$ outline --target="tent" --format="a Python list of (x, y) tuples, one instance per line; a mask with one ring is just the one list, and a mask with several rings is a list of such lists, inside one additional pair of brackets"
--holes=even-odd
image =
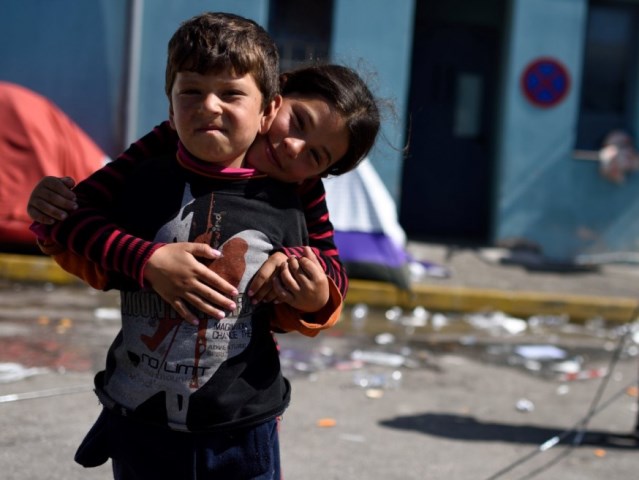
[(365, 159), (356, 169), (343, 175), (325, 179), (326, 198), (331, 220), (335, 230), (335, 241), (340, 253), (340, 257), (351, 279), (374, 280), (391, 283), (403, 289), (410, 289), (410, 258), (406, 250), (406, 234), (398, 222), (395, 202), (369, 160)]
[(31, 221), (25, 211), (32, 188), (45, 175), (61, 176), (68, 175), (79, 181), (103, 165), (107, 158), (105, 154), (82, 129), (47, 98), (16, 84), (0, 82), (0, 159), (1, 166), (0, 171), (0, 251), (26, 253), (36, 253), (35, 236), (29, 229)]

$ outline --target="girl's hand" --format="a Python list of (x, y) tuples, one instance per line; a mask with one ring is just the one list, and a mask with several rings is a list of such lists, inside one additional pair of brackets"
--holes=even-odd
[(283, 302), (303, 312), (316, 312), (326, 305), (329, 299), (329, 281), (318, 260), (310, 247), (305, 247), (302, 258), (289, 257), (286, 262), (280, 265), (279, 274), (273, 278), (273, 289), (277, 297), (276, 301)]
[(220, 252), (203, 243), (192, 243), (183, 242), (164, 245), (152, 254), (145, 267), (143, 274), (144, 278), (159, 295), (172, 306), (180, 316), (190, 323), (198, 326), (198, 319), (188, 308), (187, 303), (206, 315), (221, 319), (225, 317), (224, 310), (234, 310), (236, 306), (235, 302), (229, 298), (239, 295), (237, 289), (197, 259), (214, 260), (220, 256)]
[(77, 208), (76, 197), (71, 189), (75, 184), (74, 178), (68, 177), (59, 177), (47, 176), (42, 178), (34, 188), (30, 196), (27, 207), (27, 213), (33, 220), (48, 225), (54, 224), (57, 221), (66, 219), (67, 213)]

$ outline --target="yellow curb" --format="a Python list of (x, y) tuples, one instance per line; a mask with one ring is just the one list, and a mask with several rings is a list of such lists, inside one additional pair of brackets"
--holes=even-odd
[(371, 306), (386, 308), (397, 306), (404, 308), (424, 307), (432, 310), (458, 312), (499, 311), (515, 316), (526, 317), (534, 315), (568, 315), (571, 320), (581, 321), (599, 316), (609, 321), (626, 323), (635, 320), (639, 314), (639, 299), (624, 297), (610, 297), (523, 291), (509, 291), (489, 289), (421, 284), (414, 286), (411, 292), (403, 291), (387, 283), (361, 280), (351, 280), (345, 302), (349, 304), (365, 303)]
[(80, 282), (77, 278), (65, 271), (54, 262), (51, 258), (43, 256), (12, 254), (0, 254), (0, 278), (4, 279), (20, 281), (47, 282), (59, 284), (68, 284)]
[[(598, 316), (609, 321), (626, 323), (635, 320), (639, 314), (639, 300), (634, 298), (593, 296), (543, 292), (515, 291), (421, 284), (414, 285), (412, 291), (407, 292), (387, 283), (352, 279), (345, 301), (348, 304), (365, 303), (373, 307), (386, 308), (397, 306), (404, 308), (413, 308), (420, 305), (428, 309), (447, 312), (474, 312), (490, 310), (503, 312), (512, 315), (524, 317), (535, 315), (568, 315), (571, 320), (581, 321)], [(61, 269), (51, 258), (43, 256), (8, 254), (0, 254), (0, 278), (17, 281), (49, 282), (59, 284), (70, 284), (80, 282), (77, 278)]]

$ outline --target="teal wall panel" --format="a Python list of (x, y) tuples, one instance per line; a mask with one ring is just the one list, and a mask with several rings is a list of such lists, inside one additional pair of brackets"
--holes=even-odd
[(147, 0), (143, 2), (142, 25), (141, 58), (138, 87), (137, 118), (133, 121), (136, 126), (133, 136), (137, 138), (144, 134), (154, 126), (168, 118), (168, 103), (164, 90), (164, 80), (167, 46), (169, 40), (182, 21), (205, 11), (224, 11), (238, 14), (254, 20), (263, 26), (267, 26), (268, 14), (268, 0), (244, 0), (240, 1), (228, 0)]
[[(547, 255), (554, 257), (570, 257), (580, 248), (579, 221), (580, 198), (589, 195), (583, 190), (584, 182), (593, 175), (595, 164), (578, 164), (572, 159), (577, 121), (583, 38), (587, 11), (586, 0), (514, 0), (513, 4), (504, 83), (504, 90), (498, 158), (499, 172), (496, 191), (495, 240), (510, 238), (522, 238), (539, 244)], [(528, 65), (538, 57), (553, 57), (567, 68), (571, 78), (571, 88), (564, 100), (556, 106), (544, 108), (532, 104), (524, 95), (520, 83), (522, 74)]]
[(414, 0), (398, 0), (391, 3), (384, 0), (335, 0), (331, 59), (335, 62), (346, 64), (358, 70), (369, 83), (373, 91), (379, 98), (393, 106), (393, 111), (385, 107), (383, 111), (385, 119), (380, 137), (374, 150), (371, 155), (371, 161), (394, 198), (398, 199), (402, 164), (401, 150), (405, 142), (405, 135), (409, 76), (412, 47)]
[[(581, 81), (583, 48), (588, 5), (586, 0), (514, 0), (509, 51), (501, 124), (499, 164), (500, 170), (497, 192), (495, 241), (515, 237), (537, 242), (547, 256), (562, 259), (572, 259), (581, 254), (639, 250), (639, 175), (630, 176), (623, 185), (612, 184), (599, 175), (599, 162), (573, 159), (573, 153), (579, 108), (579, 86)], [(534, 106), (524, 98), (519, 82), (521, 74), (528, 62), (539, 56), (552, 56), (563, 62), (570, 72), (573, 86), (567, 98), (555, 107), (544, 109)]]

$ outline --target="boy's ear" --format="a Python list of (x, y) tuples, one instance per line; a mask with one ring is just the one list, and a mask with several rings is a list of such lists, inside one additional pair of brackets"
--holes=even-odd
[(283, 100), (282, 96), (278, 94), (274, 98), (267, 106), (261, 119), (260, 124), (259, 134), (265, 134), (270, 128), (278, 112), (282, 105)]

